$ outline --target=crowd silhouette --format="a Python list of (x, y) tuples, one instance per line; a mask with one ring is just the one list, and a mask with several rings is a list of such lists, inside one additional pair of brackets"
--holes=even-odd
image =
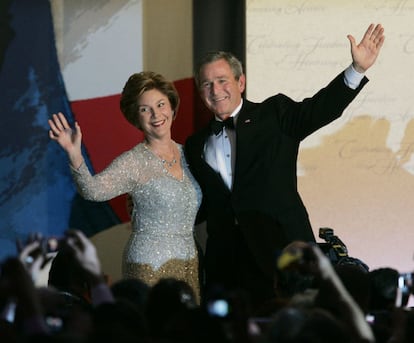
[[(275, 259), (275, 298), (270, 302), (264, 303), (259, 310), (252, 311), (249, 305), (249, 299), (243, 291), (226, 294), (218, 285), (215, 291), (205, 295), (201, 304), (197, 301), (194, 291), (185, 281), (165, 277), (151, 287), (139, 279), (123, 279), (111, 282), (103, 270), (94, 243), (79, 230), (68, 230), (63, 240), (59, 242), (58, 252), (52, 255), (46, 250), (45, 238), (35, 234), (22, 244), (18, 244), (16, 256), (10, 256), (1, 261), (0, 289), (0, 342), (146, 342), (150, 343), (201, 342), (246, 343), (315, 342), (412, 342), (414, 337), (413, 326), (414, 316), (407, 304), (413, 290), (409, 274), (401, 274), (395, 269), (388, 267), (369, 270), (356, 263), (337, 264), (317, 244), (298, 241), (288, 245)], [(36, 281), (46, 264), (50, 266), (47, 285), (37, 286)]]

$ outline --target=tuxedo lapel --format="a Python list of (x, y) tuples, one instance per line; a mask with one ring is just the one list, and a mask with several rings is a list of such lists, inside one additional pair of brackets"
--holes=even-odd
[(239, 142), (248, 142), (250, 134), (258, 124), (256, 121), (256, 117), (254, 114), (255, 104), (245, 100), (244, 101), (243, 105), (237, 119), (236, 129), (237, 141), (236, 151), (239, 151)]
[(239, 113), (236, 125), (236, 155), (235, 166), (233, 170), (233, 189), (237, 188), (239, 173), (243, 171), (245, 167), (250, 162), (246, 162), (246, 157), (251, 155), (251, 151), (254, 151), (257, 144), (255, 140), (255, 135), (259, 133), (257, 127), (259, 124), (255, 115), (256, 104), (248, 101), (244, 99), (243, 105)]

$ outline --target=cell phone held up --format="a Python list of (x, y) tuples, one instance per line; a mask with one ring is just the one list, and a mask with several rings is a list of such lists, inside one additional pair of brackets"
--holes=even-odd
[(401, 273), (399, 276), (398, 281), (396, 298), (395, 305), (397, 307), (404, 307), (407, 303), (411, 293), (413, 293), (414, 289), (413, 284), (413, 273)]
[(45, 238), (43, 242), (43, 251), (46, 253), (54, 253), (58, 251), (63, 245), (63, 239), (58, 237), (47, 237), (49, 238)]

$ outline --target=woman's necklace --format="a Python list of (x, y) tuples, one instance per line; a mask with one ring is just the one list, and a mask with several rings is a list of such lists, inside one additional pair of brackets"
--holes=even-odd
[[(172, 168), (177, 162), (177, 160), (175, 156), (174, 150), (172, 150), (173, 158), (170, 160), (168, 160), (162, 157), (160, 154), (156, 153), (156, 155), (160, 158), (161, 162), (164, 166), (168, 168)], [(152, 151), (152, 150), (148, 144), (149, 143), (145, 142), (145, 146), (150, 150)]]
[(167, 159), (161, 159), (162, 164), (170, 168), (172, 168), (174, 165), (175, 163), (176, 165), (177, 161), (175, 157), (172, 157), (174, 158), (170, 161), (165, 160)]

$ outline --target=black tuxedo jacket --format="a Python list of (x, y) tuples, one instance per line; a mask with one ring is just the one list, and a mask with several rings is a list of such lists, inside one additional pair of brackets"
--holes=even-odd
[(204, 160), (204, 147), (206, 140), (212, 133), (208, 126), (188, 138), (185, 145), (186, 157), (192, 172), (203, 190), (203, 202), (200, 212), (200, 218), (206, 220), (208, 237), (205, 258), (206, 273), (223, 273), (235, 263), (229, 256), (233, 243), (234, 224), (236, 220), (249, 249), (263, 272), (270, 278), (274, 272), (274, 265), (275, 252), (294, 240), (315, 241), (312, 229), (306, 209), (297, 190), (297, 160), (299, 145), (302, 139), (341, 116), (344, 110), (368, 81), (365, 77), (358, 88), (354, 91), (345, 85), (343, 72), (312, 97), (297, 103), (283, 94), (274, 95), (261, 103), (255, 103), (245, 100), (237, 119), (236, 132), (236, 155), (233, 188), (230, 192), (219, 175)]

